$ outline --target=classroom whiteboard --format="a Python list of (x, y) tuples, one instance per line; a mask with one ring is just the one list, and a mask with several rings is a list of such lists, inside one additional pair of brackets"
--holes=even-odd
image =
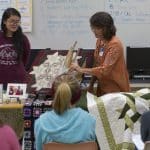
[[(117, 34), (120, 38), (125, 46), (150, 46), (150, 0), (33, 0), (33, 25), (32, 32), (27, 34), (31, 42), (31, 48), (36, 49), (46, 48), (57, 49), (69, 49), (69, 47), (73, 45), (74, 41), (78, 42), (76, 48), (95, 48), (95, 44), (96, 40), (90, 28), (89, 19), (95, 12), (100, 11), (107, 11), (112, 13), (117, 29)], [(126, 19), (126, 13), (121, 13), (122, 12), (126, 12), (130, 12), (128, 19)], [(133, 8), (134, 8), (138, 13), (133, 12)], [(120, 12), (119, 18), (117, 15), (118, 11)], [(139, 20), (136, 18), (142, 18)]]
[(115, 22), (119, 23), (123, 23), (128, 24), (126, 23), (133, 24), (150, 24), (150, 0), (106, 0), (105, 3), (105, 10), (111, 14), (114, 19)]
[(33, 29), (31, 34), (27, 34), (30, 39), (32, 48), (41, 48), (62, 49), (68, 49), (72, 46), (75, 41), (77, 41), (77, 45), (76, 48), (95, 48), (95, 38), (90, 28), (89, 20), (90, 16), (94, 14), (97, 11), (104, 9), (104, 3), (101, 2), (101, 0), (33, 0)]

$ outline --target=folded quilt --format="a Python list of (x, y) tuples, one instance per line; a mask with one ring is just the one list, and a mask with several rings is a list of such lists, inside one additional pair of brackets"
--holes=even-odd
[(119, 93), (114, 93), (106, 94), (100, 97), (97, 97), (91, 94), (92, 93), (87, 93), (87, 104), (89, 112), (95, 116), (96, 118), (96, 131), (97, 139), (102, 150), (134, 150), (134, 145), (132, 139), (132, 134), (140, 134), (140, 117), (144, 112), (149, 110), (150, 90), (148, 89), (142, 89), (134, 93), (129, 93), (125, 92)]

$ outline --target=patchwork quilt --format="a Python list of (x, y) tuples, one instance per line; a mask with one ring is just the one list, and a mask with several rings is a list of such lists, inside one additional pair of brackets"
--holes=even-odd
[(96, 118), (96, 131), (97, 139), (101, 149), (104, 150), (134, 150), (134, 144), (132, 140), (132, 134), (140, 134), (140, 117), (144, 112), (149, 110), (150, 98), (150, 89), (142, 89), (138, 91), (133, 93), (121, 92), (123, 93), (114, 93), (106, 94), (100, 97), (97, 97), (91, 94), (92, 93), (87, 93), (87, 104), (89, 112), (95, 116)]

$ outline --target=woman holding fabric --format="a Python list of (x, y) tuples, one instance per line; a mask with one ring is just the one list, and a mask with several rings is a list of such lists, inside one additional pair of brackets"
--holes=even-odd
[(92, 78), (88, 88), (89, 92), (93, 92), (93, 87), (95, 82), (97, 82), (97, 88), (96, 95), (99, 96), (107, 93), (116, 92), (126, 92), (130, 91), (129, 84), (129, 80), (125, 62), (123, 52), (123, 46), (121, 42), (117, 36), (116, 38), (116, 28), (114, 24), (113, 17), (112, 19), (111, 15), (106, 12), (97, 12), (90, 18), (90, 22), (91, 28), (97, 39), (96, 46), (96, 48), (94, 52), (94, 63), (93, 68), (81, 68), (78, 64), (74, 63), (71, 65), (71, 69), (78, 71), (78, 72), (92, 75)]

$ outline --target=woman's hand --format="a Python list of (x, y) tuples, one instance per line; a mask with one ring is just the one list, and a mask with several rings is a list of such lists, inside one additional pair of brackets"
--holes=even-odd
[(81, 69), (81, 67), (76, 63), (72, 63), (70, 67), (70, 70), (76, 70), (77, 72), (81, 72), (82, 74)]
[(87, 87), (87, 91), (94, 94), (94, 87), (90, 85)]

